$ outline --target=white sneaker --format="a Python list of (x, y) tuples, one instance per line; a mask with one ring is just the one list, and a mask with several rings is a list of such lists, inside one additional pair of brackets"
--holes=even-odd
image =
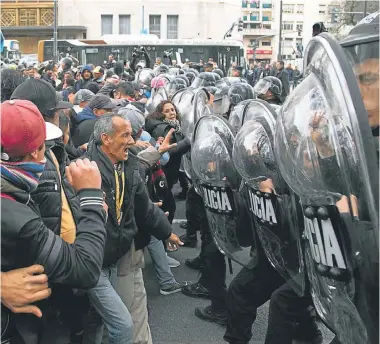
[(180, 262), (173, 258), (167, 255), (168, 264), (170, 268), (175, 268), (180, 266)]

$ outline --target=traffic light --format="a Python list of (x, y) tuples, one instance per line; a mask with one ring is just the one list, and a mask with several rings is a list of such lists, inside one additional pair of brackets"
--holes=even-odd
[(319, 23), (315, 23), (312, 28), (312, 37), (316, 36), (317, 35), (318, 35), (323, 32), (327, 32), (327, 31), (323, 23), (324, 22), (317, 22)]
[(244, 25), (243, 20), (241, 19), (239, 19), (238, 26), (238, 30), (239, 32), (243, 31)]
[(333, 8), (332, 10), (331, 17), (331, 23), (338, 23), (338, 10), (337, 8)]

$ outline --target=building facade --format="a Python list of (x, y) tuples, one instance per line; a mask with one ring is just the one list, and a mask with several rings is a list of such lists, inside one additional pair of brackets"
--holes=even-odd
[[(244, 23), (244, 28), (243, 32), (245, 45), (247, 50), (247, 58), (250, 62), (259, 61), (268, 63), (278, 59), (279, 51), (281, 49), (281, 59), (288, 61), (295, 60), (302, 56), (302, 51), (306, 46), (312, 36), (312, 25), (317, 22), (324, 22), (327, 27), (331, 27), (337, 24), (337, 20), (333, 13), (335, 9), (340, 9), (342, 0), (282, 0), (282, 17), (281, 14), (281, 0), (241, 0), (242, 12), (242, 16)], [(279, 38), (280, 23), (282, 27), (281, 48)]]
[[(107, 34), (134, 34), (147, 33), (154, 34), (163, 39), (222, 39), (225, 33), (234, 21), (237, 21), (240, 16), (241, 8), (239, 0), (111, 0), (107, 1), (101, 0), (88, 1), (68, 0), (58, 0), (59, 4), (58, 21), (60, 25), (76, 27), (85, 26), (87, 39), (98, 39)], [(79, 33), (67, 32), (66, 36), (60, 35), (60, 37), (68, 39), (81, 38)]]
[[(19, 41), (20, 45), (20, 51), (24, 54), (37, 54), (38, 40), (47, 40), (53, 38), (54, 12), (54, 4), (53, 0), (1, 0), (1, 28), (5, 39), (14, 39)], [(82, 39), (85, 34), (85, 28), (81, 26), (75, 27), (68, 27), (64, 25), (57, 28), (58, 32), (63, 36), (72, 31), (76, 32)]]

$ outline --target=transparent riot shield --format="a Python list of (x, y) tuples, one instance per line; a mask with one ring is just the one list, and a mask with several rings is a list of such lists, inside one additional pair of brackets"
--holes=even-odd
[(275, 156), (284, 179), (300, 198), (304, 215), (305, 262), (310, 282), (311, 293), (317, 312), (323, 320), (337, 335), (341, 343), (378, 343), (379, 271), (378, 236), (379, 225), (378, 218), (378, 158), (374, 140), (368, 121), (368, 116), (352, 69), (342, 49), (332, 36), (325, 33), (312, 38), (305, 52), (304, 80), (289, 96), (278, 115), (275, 140)]
[(146, 104), (146, 108), (149, 113), (153, 113), (158, 105), (159, 104), (163, 101), (166, 100), (168, 100), (168, 96), (166, 91), (164, 87), (161, 87), (157, 89), (152, 89), (151, 97), (148, 100)]
[(303, 255), (303, 251), (301, 243), (302, 228), (300, 218), (301, 210), (298, 199), (284, 181), (278, 168), (273, 151), (274, 143), (275, 113), (271, 105), (263, 101), (253, 100), (246, 106), (247, 109), (242, 117), (243, 125), (236, 136), (233, 149), (233, 159), (235, 167), (247, 186), (249, 197), (247, 206), (253, 222), (262, 247), (268, 259), (275, 268), (301, 297), (305, 291), (305, 277)]
[(211, 232), (220, 251), (241, 265), (251, 267), (256, 264), (256, 247), (251, 226), (243, 198), (239, 191), (241, 180), (234, 167), (232, 160), (232, 152), (234, 136), (228, 122), (219, 116), (213, 115), (202, 116), (198, 121), (195, 128), (191, 154), (192, 167), (196, 176), (201, 184), (201, 195), (203, 199)]

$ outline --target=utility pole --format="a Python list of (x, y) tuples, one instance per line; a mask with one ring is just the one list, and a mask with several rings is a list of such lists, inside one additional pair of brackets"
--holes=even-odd
[(364, 3), (364, 8), (363, 17), (364, 19), (367, 15), (367, 0), (365, 0)]
[(278, 61), (282, 60), (281, 55), (282, 57), (282, 18), (283, 2), (284, 1), (280, 0), (280, 9), (279, 32), (279, 39), (278, 56)]
[(144, 4), (142, 7), (142, 24), (141, 33), (145, 33), (145, 27), (144, 23), (145, 11)]
[(58, 0), (54, 0), (54, 24), (53, 43), (53, 56), (54, 62), (58, 63), (58, 48), (57, 41), (58, 37), (57, 28), (58, 25), (57, 20), (57, 11), (58, 3), (57, 5)]

